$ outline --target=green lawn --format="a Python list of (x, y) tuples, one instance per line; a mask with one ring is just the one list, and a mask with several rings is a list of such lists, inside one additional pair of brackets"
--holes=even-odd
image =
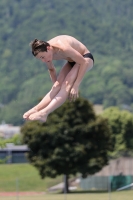
[(5, 165), (1, 164), (0, 167), (0, 191), (16, 191), (16, 185), (18, 185), (19, 189), (19, 191), (46, 191), (46, 189), (58, 183), (62, 182), (62, 177), (58, 177), (55, 179), (45, 178), (47, 179), (41, 179), (36, 168), (35, 168), (29, 164), (11, 164)]
[[(62, 194), (58, 195), (60, 194), (53, 194), (38, 196), (27, 197), (25, 196), (26, 197), (19, 196), (19, 198), (13, 197), (1, 197), (0, 199), (3, 200), (17, 200), (15, 199), (24, 200), (109, 200), (109, 196), (108, 193), (92, 193), (88, 194), (70, 194), (66, 195), (66, 197)], [(123, 191), (121, 192), (115, 192), (111, 193), (110, 200), (131, 200), (133, 196), (133, 191)]]
[[(45, 178), (47, 179), (42, 180), (39, 175), (37, 170), (32, 166), (28, 164), (13, 164), (9, 165), (0, 165), (0, 192), (6, 191), (8, 192), (12, 191), (16, 191), (16, 184), (18, 187), (20, 192), (21, 191), (33, 191), (40, 192), (38, 191), (45, 192), (47, 188), (56, 184), (62, 181), (62, 177), (58, 177), (55, 179)], [(94, 193), (95, 192), (89, 193), (77, 193), (69, 194), (65, 196), (62, 194), (46, 194), (34, 196), (23, 196), (15, 197), (17, 196), (10, 197), (6, 197), (0, 196), (0, 200), (51, 200), (131, 200), (133, 196), (133, 192), (131, 189), (130, 191), (114, 192), (112, 192), (109, 197), (108, 192)]]

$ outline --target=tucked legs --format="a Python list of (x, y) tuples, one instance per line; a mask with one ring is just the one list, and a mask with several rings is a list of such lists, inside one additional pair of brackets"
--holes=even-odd
[(58, 93), (48, 105), (49, 106), (47, 106), (39, 112), (33, 114), (29, 116), (29, 119), (32, 120), (37, 120), (46, 121), (48, 114), (50, 114), (52, 112), (64, 103), (68, 97), (70, 90), (74, 83), (77, 77), (78, 72), (79, 68), (79, 66), (80, 65), (76, 64), (75, 65), (67, 75), (63, 83), (59, 92)]

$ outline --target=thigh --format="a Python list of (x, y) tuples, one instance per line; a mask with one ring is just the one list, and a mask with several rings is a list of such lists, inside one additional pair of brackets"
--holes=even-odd
[(57, 80), (62, 86), (62, 82), (63, 83), (65, 79), (68, 74), (72, 69), (71, 65), (67, 62), (62, 68), (60, 72), (59, 73), (58, 78), (57, 76)]
[[(80, 65), (76, 63), (69, 72), (65, 78), (64, 83), (65, 84), (69, 83), (71, 86), (73, 85), (78, 75), (79, 70), (80, 66)], [(86, 59), (86, 65), (84, 66), (85, 68), (85, 73), (93, 67), (93, 63), (92, 59), (88, 58), (84, 58)]]
[(70, 82), (68, 83), (71, 85), (73, 85), (78, 75), (79, 68), (79, 64), (75, 64), (65, 78), (64, 83)]

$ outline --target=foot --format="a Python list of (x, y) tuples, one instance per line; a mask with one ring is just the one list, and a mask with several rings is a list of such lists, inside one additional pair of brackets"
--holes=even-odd
[(34, 108), (31, 109), (25, 113), (24, 113), (23, 117), (24, 119), (28, 119), (30, 115), (37, 112), (38, 111)]
[(29, 120), (35, 121), (33, 120), (38, 120), (42, 122), (46, 122), (47, 118), (47, 117), (46, 113), (42, 113), (41, 111), (39, 112), (34, 113), (29, 116)]

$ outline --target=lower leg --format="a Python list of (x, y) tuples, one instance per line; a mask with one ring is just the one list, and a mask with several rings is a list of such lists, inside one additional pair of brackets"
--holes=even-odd
[(56, 96), (60, 89), (60, 87), (58, 84), (57, 86), (53, 86), (51, 90), (41, 101), (41, 102), (25, 113), (24, 112), (23, 118), (27, 118), (32, 114), (39, 111), (47, 106), (55, 96)]
[(50, 103), (49, 105), (42, 110), (42, 114), (43, 113), (48, 115), (49, 114), (59, 107), (67, 100), (69, 94), (70, 88), (69, 90), (65, 90), (62, 88), (56, 96)]
[(65, 90), (62, 88), (53, 100), (49, 103), (47, 107), (46, 107), (39, 112), (33, 114), (32, 116), (32, 113), (29, 117), (30, 120), (37, 120), (44, 121), (44, 123), (47, 119), (47, 116), (52, 112), (59, 107), (65, 102), (68, 97), (69, 93), (70, 90), (66, 91), (68, 90)]
[(58, 93), (61, 88), (61, 86), (68, 73), (70, 72), (71, 68), (70, 64), (68, 63), (66, 63), (61, 70), (57, 79), (57, 80), (53, 86), (50, 92), (43, 98), (41, 102), (27, 112), (23, 115), (24, 120), (25, 119), (28, 119), (30, 115), (39, 111), (45, 108)]
[(36, 113), (29, 116), (30, 121), (31, 120), (35, 120), (46, 121), (48, 115), (63, 104), (66, 100), (67, 99), (71, 88), (75, 81), (76, 80), (79, 68), (79, 65), (76, 65), (69, 73), (66, 78), (62, 86), (60, 91), (58, 93), (48, 105), (49, 106), (47, 106), (39, 112)]

